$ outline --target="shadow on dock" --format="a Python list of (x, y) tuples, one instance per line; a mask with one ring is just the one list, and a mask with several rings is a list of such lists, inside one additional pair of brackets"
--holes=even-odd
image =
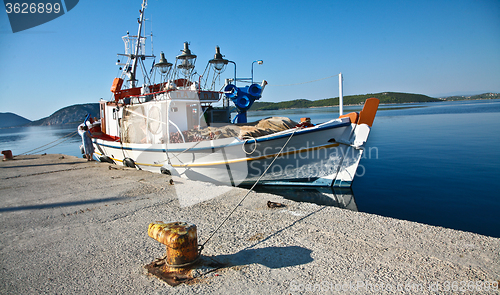
[(126, 199), (130, 199), (130, 197), (117, 197), (113, 198), (106, 198), (87, 200), (78, 201), (70, 202), (60, 202), (44, 204), (28, 205), (24, 206), (12, 207), (8, 207), (0, 208), (0, 212), (9, 212), (27, 210), (49, 209), (54, 208), (63, 207), (67, 207), (83, 205), (101, 203), (114, 201), (118, 201)]
[(256, 186), (253, 190), (259, 193), (269, 193), (282, 196), (287, 199), (299, 202), (304, 202), (313, 203), (319, 205), (332, 206), (353, 211), (358, 211), (354, 196), (352, 189), (348, 188), (317, 187), (289, 186)]
[(241, 266), (253, 264), (260, 264), (273, 269), (300, 265), (309, 263), (314, 260), (311, 256), (312, 250), (298, 246), (288, 246), (284, 247), (269, 247), (254, 249), (245, 249), (233, 254), (227, 255), (218, 255), (213, 257), (216, 261), (233, 266)]

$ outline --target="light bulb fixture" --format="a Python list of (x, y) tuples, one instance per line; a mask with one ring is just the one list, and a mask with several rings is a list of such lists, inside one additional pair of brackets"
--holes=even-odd
[(169, 63), (166, 59), (163, 52), (161, 52), (160, 57), (160, 61), (154, 65), (156, 66), (154, 67), (158, 68), (161, 73), (164, 74), (168, 73), (172, 65), (172, 63)]
[(251, 82), (253, 85), (253, 67), (254, 63), (259, 63), (257, 64), (261, 65), (263, 64), (263, 60), (257, 60), (253, 62), (252, 61), (251, 73), (252, 79), (251, 77)]
[(229, 61), (223, 58), (223, 56), (220, 52), (220, 47), (218, 46), (216, 46), (216, 52), (214, 56), (214, 59), (212, 59), (208, 62), (214, 67), (214, 70), (220, 73), (224, 70), (225, 66), (227, 65)]
[(194, 62), (197, 56), (191, 53), (188, 42), (184, 42), (184, 49), (183, 49), (181, 54), (176, 57), (177, 59), (183, 61), (177, 67), (185, 70), (189, 70), (193, 68), (194, 68)]

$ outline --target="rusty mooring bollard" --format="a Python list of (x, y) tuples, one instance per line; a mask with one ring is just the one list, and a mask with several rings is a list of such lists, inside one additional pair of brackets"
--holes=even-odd
[(196, 225), (185, 222), (173, 222), (167, 223), (160, 222), (156, 223), (150, 223), (148, 229), (148, 235), (152, 238), (165, 245), (166, 245), (166, 263), (169, 267), (180, 268), (188, 266), (194, 263), (198, 260), (199, 256), (197, 238), (197, 230)]
[(10, 150), (5, 150), (1, 152), (4, 156), (4, 160), (3, 158), (4, 161), (13, 159), (12, 151)]

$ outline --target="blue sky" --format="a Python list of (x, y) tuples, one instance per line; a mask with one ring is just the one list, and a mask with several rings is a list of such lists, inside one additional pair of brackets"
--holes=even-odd
[[(148, 33), (153, 27), (155, 56), (163, 51), (169, 61), (173, 61), (183, 47), (183, 41), (189, 41), (192, 52), (197, 55), (198, 72), (203, 72), (207, 61), (213, 57), (216, 45), (220, 46), (222, 54), (228, 59), (237, 62), (238, 77), (249, 77), (252, 62), (260, 58), (265, 62), (261, 65), (254, 64), (254, 76), (256, 81), (267, 80), (269, 84), (261, 101), (278, 101), (305, 98), (313, 100), (338, 96), (338, 78), (334, 77), (316, 82), (290, 86), (278, 86), (306, 82), (344, 73), (344, 95), (375, 93), (387, 91), (417, 93), (436, 97), (453, 94), (476, 94), (486, 92), (500, 92), (500, 0), (368, 1), (319, 1), (315, 0), (307, 1), (179, 1), (149, 0), (146, 12)], [(122, 37), (128, 31), (136, 33), (141, 0), (103, 1), (81, 0), (75, 8), (57, 19), (26, 31), (12, 33), (6, 11), (0, 14), (0, 55), (2, 68), (0, 72), (0, 112), (12, 112), (32, 120), (48, 116), (62, 107), (75, 104), (96, 102), (101, 98), (110, 99), (112, 79), (119, 74), (116, 53), (123, 53)], [(234, 72), (233, 66), (229, 65), (223, 77), (230, 78)]]

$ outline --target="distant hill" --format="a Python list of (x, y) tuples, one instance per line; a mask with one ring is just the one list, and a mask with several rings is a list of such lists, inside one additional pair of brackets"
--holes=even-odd
[(15, 114), (8, 112), (6, 113), (0, 113), (0, 128), (3, 128), (12, 127), (24, 125), (29, 123), (32, 122), (32, 121), (16, 114)]
[[(90, 103), (88, 104), (81, 104), (69, 106), (61, 109), (49, 116), (35, 121), (31, 121), (18, 115), (11, 113), (0, 113), (0, 128), (27, 125), (32, 126), (55, 125), (82, 122), (89, 113), (94, 117), (99, 118), (99, 103)], [(447, 100), (486, 99), (500, 99), (500, 93), (485, 93), (480, 95), (466, 96), (452, 96), (439, 99), (420, 94), (416, 94), (392, 92), (384, 92), (382, 93), (348, 96), (344, 96), (344, 105), (352, 105), (361, 104), (368, 98), (374, 97), (380, 99), (380, 103), (410, 103), (433, 102)], [(306, 99), (298, 99), (289, 101), (275, 102), (265, 102), (257, 101), (252, 105), (251, 110), (273, 110), (295, 108), (301, 108), (335, 106), (339, 104), (339, 97), (331, 98), (311, 101)]]
[(48, 117), (43, 118), (32, 122), (28, 125), (35, 126), (58, 125), (70, 123), (82, 122), (89, 113), (91, 114), (91, 117), (100, 117), (99, 112), (99, 103), (90, 103), (88, 104), (81, 104), (69, 106), (61, 109), (57, 111)]
[(499, 99), (500, 97), (500, 93), (484, 93), (482, 94), (477, 95), (461, 96), (452, 96), (441, 98), (444, 100), (468, 100), (487, 99)]
[[(368, 98), (374, 97), (380, 99), (380, 103), (409, 103), (430, 102), (443, 101), (441, 100), (420, 94), (416, 94), (392, 92), (385, 92), (381, 93), (349, 96), (343, 96), (343, 105), (352, 105), (361, 104)], [(331, 98), (311, 101), (306, 99), (301, 99), (279, 102), (256, 102), (252, 105), (251, 110), (272, 110), (292, 108), (305, 108), (314, 107), (335, 106), (339, 104), (339, 97)]]

